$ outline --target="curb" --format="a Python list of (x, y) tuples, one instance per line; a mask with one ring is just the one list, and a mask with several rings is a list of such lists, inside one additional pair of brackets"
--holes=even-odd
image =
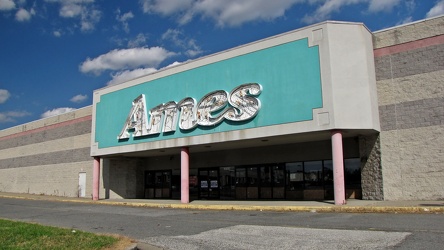
[(259, 206), (237, 205), (201, 205), (179, 204), (161, 204), (131, 203), (109, 202), (98, 202), (102, 204), (120, 206), (146, 207), (153, 208), (187, 209), (203, 210), (236, 211), (252, 211), (297, 212), (327, 213), (392, 213), (417, 214), (444, 213), (444, 207), (426, 207), (422, 206), (416, 207), (397, 207), (399, 206), (388, 207), (378, 206), (380, 207), (368, 206), (369, 207), (361, 206), (349, 206), (351, 207), (343, 206), (334, 207), (312, 206)]
[(101, 200), (97, 201), (87, 200), (79, 200), (59, 198), (49, 198), (37, 196), (35, 197), (29, 197), (9, 195), (0, 195), (0, 197), (7, 198), (35, 200), (41, 200), (65, 202), (106, 205), (139, 207), (156, 208), (181, 209), (209, 210), (238, 211), (263, 211), (286, 212), (301, 212), (324, 213), (391, 213), (414, 214), (444, 213), (444, 207), (424, 206), (412, 206), (408, 207), (394, 206), (325, 206), (269, 206), (247, 205), (213, 205), (191, 204), (168, 204), (156, 203), (122, 202), (107, 201)]

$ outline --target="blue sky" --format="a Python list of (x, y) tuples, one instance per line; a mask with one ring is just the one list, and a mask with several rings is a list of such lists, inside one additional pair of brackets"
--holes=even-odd
[(372, 31), (378, 30), (444, 14), (444, 0), (241, 0), (63, 0), (0, 0), (0, 129), (6, 128), (91, 105), (93, 90), (148, 74), (168, 66), (194, 59), (288, 31), (327, 20), (362, 22)]

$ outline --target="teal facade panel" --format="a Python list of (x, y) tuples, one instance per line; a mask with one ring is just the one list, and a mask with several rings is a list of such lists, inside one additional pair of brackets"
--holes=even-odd
[[(323, 106), (319, 51), (318, 46), (308, 47), (308, 39), (299, 40), (260, 50), (167, 76), (102, 95), (96, 106), (96, 113), (95, 139), (99, 148), (103, 148), (163, 140), (214, 133), (223, 132), (312, 120), (312, 110)], [(262, 93), (257, 97), (261, 103), (261, 108), (257, 115), (250, 120), (239, 122), (224, 121), (213, 127), (198, 126), (192, 130), (183, 131), (177, 127), (176, 131), (141, 137), (130, 138), (126, 140), (118, 140), (117, 137), (124, 126), (127, 117), (131, 109), (133, 100), (141, 94), (145, 95), (148, 110), (160, 104), (170, 101), (178, 102), (187, 97), (193, 97), (198, 102), (205, 95), (213, 91), (222, 90), (229, 92), (236, 87), (245, 83), (259, 83), (262, 87)]]

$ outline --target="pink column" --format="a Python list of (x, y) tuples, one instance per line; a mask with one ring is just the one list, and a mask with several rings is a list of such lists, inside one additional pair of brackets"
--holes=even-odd
[(94, 157), (93, 172), (93, 200), (95, 201), (99, 200), (99, 194), (100, 176), (100, 157)]
[(181, 148), (181, 203), (189, 203), (189, 151), (188, 147), (185, 147)]
[(333, 166), (334, 188), (334, 193), (335, 205), (342, 205), (346, 204), (345, 194), (344, 173), (343, 151), (342, 136), (342, 132), (338, 130), (334, 130), (331, 132), (332, 136), (332, 144)]

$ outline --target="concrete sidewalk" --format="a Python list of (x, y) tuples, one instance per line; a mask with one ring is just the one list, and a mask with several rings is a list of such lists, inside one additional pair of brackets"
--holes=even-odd
[(127, 206), (161, 208), (188, 209), (225, 210), (271, 211), (286, 212), (337, 212), (360, 213), (444, 213), (444, 200), (438, 201), (384, 201), (362, 200), (348, 199), (346, 205), (335, 206), (333, 201), (250, 201), (228, 200), (196, 200), (184, 205), (178, 200), (118, 199), (103, 199), (96, 202), (86, 198), (66, 197), (26, 194), (0, 192), (0, 197), (9, 198), (37, 200), (43, 200), (63, 202), (72, 202), (94, 204), (116, 205)]

